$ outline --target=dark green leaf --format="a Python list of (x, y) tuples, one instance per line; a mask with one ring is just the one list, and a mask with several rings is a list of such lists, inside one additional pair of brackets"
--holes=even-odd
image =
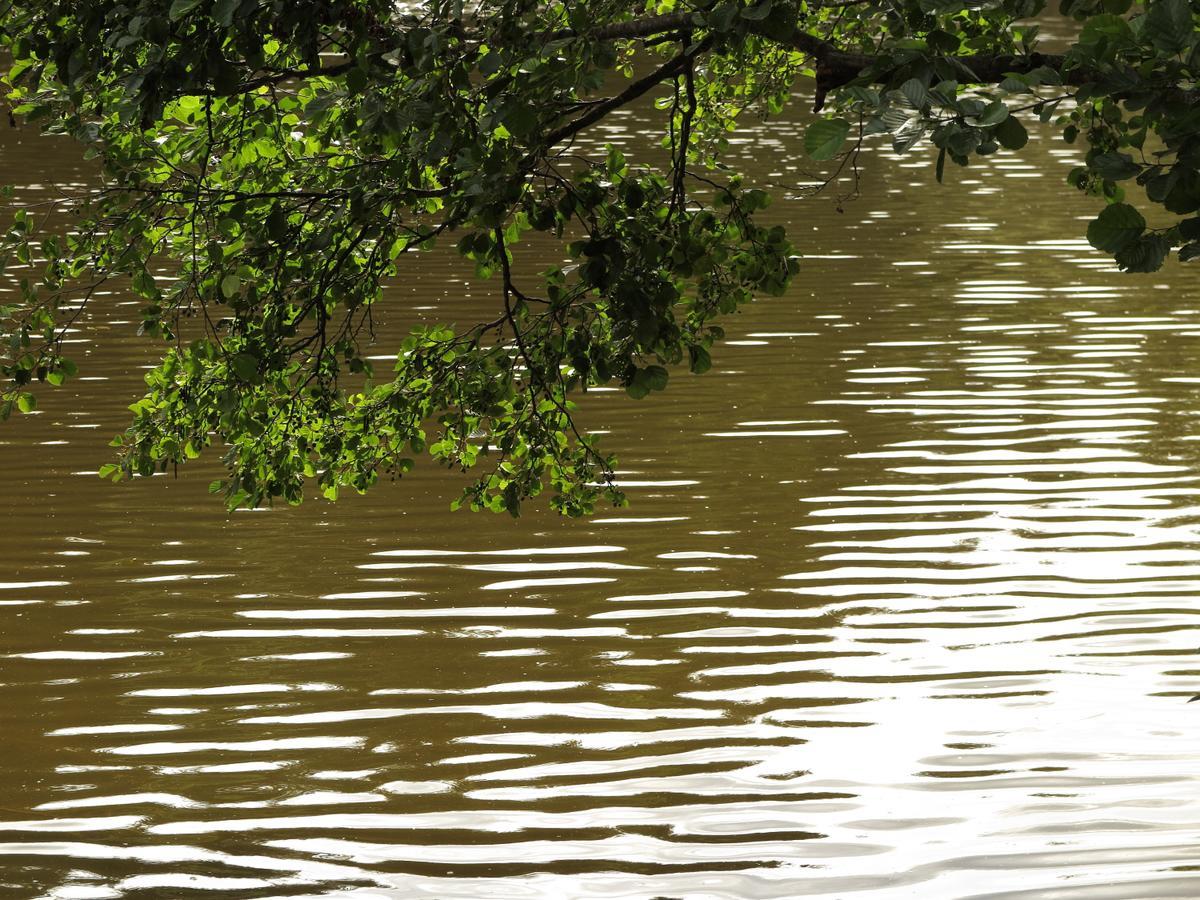
[(772, 0), (762, 0), (752, 6), (744, 8), (741, 13), (742, 18), (752, 21), (760, 21), (767, 18), (771, 12), (773, 4)]
[(999, 144), (1006, 149), (1015, 151), (1024, 148), (1028, 141), (1028, 134), (1023, 124), (1017, 117), (1009, 115), (992, 132)]
[(1200, 217), (1179, 221), (1178, 226), (1181, 237), (1185, 240), (1189, 241), (1200, 240)]
[(1117, 203), (1108, 206), (1088, 226), (1087, 237), (1090, 244), (1097, 249), (1113, 253), (1118, 252), (1139, 238), (1145, 230), (1146, 223), (1142, 215), (1133, 207), (1124, 203)]
[(1193, 37), (1193, 22), (1191, 8), (1188, 0), (1158, 0), (1150, 5), (1141, 27), (1141, 37), (1150, 41), (1157, 49), (1171, 54), (1177, 53), (1190, 45)]
[(1161, 235), (1152, 234), (1143, 236), (1126, 246), (1114, 255), (1120, 269), (1130, 272), (1147, 273), (1156, 271), (1161, 267), (1171, 248), (1171, 242)]
[(1000, 124), (1009, 117), (1009, 111), (1007, 105), (1001, 100), (995, 100), (986, 107), (983, 112), (978, 118), (978, 125), (982, 127), (988, 127)]
[(177, 20), (188, 14), (201, 4), (202, 0), (173, 0), (169, 10), (168, 15), (171, 20)]
[(918, 79), (914, 78), (907, 81), (899, 88), (900, 92), (908, 102), (915, 109), (921, 109), (928, 101), (928, 92), (924, 83)]
[(1111, 151), (1094, 157), (1089, 163), (1089, 167), (1103, 177), (1113, 181), (1125, 180), (1134, 177), (1140, 173), (1142, 167), (1134, 162), (1129, 154)]
[(223, 27), (229, 27), (232, 23), (235, 12), (240, 4), (241, 0), (216, 0), (212, 10), (212, 14), (215, 20)]
[(254, 381), (258, 375), (259, 361), (257, 357), (248, 353), (238, 353), (232, 359), (231, 364), (234, 371), (237, 376), (244, 381)]

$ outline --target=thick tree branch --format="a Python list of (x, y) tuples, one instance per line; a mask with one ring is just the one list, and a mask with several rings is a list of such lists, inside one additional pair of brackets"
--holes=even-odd
[(581, 32), (571, 29), (563, 29), (549, 34), (549, 39), (558, 40), (584, 36), (600, 41), (642, 38), (695, 27), (693, 12), (684, 12), (649, 17), (620, 22), (585, 32)]
[[(1006, 76), (1013, 73), (1026, 73), (1043, 66), (1062, 73), (1064, 62), (1063, 56), (1034, 53), (1027, 56), (999, 55), (965, 55), (941, 57), (961, 71), (960, 84), (994, 84), (1003, 81)], [(878, 61), (874, 56), (842, 52), (822, 41), (814, 52), (810, 35), (798, 36), (793, 46), (816, 57), (818, 62), (817, 81), (831, 88), (847, 84), (877, 66)], [(1092, 79), (1092, 74), (1085, 71), (1074, 71), (1064, 80), (1078, 85)], [(880, 70), (878, 80), (882, 80), (888, 73)]]
[(631, 83), (625, 90), (606, 101), (593, 107), (580, 116), (549, 133), (543, 141), (545, 147), (550, 148), (562, 142), (592, 124), (600, 120), (614, 110), (631, 102), (644, 94), (660, 83), (683, 73), (697, 57), (711, 46), (712, 38), (707, 38), (690, 50), (679, 54), (646, 76)]
[[(1008, 55), (973, 55), (940, 57), (955, 67), (959, 74), (958, 81), (962, 84), (998, 84), (1011, 74), (1024, 74), (1039, 68), (1049, 68), (1063, 75), (1063, 83), (1078, 85), (1086, 83), (1095, 77), (1093, 73), (1078, 69), (1064, 73), (1064, 60), (1063, 56), (1034, 53), (1024, 57)], [(886, 83), (893, 72), (878, 68), (878, 60), (872, 56), (842, 52), (823, 42), (823, 46), (816, 52), (809, 51), (811, 35), (804, 35), (802, 41), (796, 44), (797, 48), (812, 54), (816, 60), (816, 90), (814, 100), (814, 111), (821, 111), (828, 92), (852, 82), (875, 69), (871, 82)]]
[[(599, 41), (644, 38), (677, 31), (697, 29), (698, 25), (694, 12), (681, 12), (622, 21), (583, 32), (572, 29), (563, 29), (549, 33), (548, 38), (553, 40), (584, 36)], [(839, 8), (864, 4), (870, 0), (810, 0), (809, 8)]]
[[(817, 60), (818, 97), (822, 97), (827, 91), (851, 82), (872, 69), (879, 62), (875, 56), (843, 51), (834, 44), (798, 27), (781, 37), (778, 30), (765, 23), (755, 23), (754, 30), (760, 37), (789, 46)], [(992, 84), (1001, 82), (1010, 73), (1025, 73), (1044, 66), (1062, 73), (1064, 65), (1063, 56), (1034, 53), (1028, 56), (996, 55), (964, 55), (944, 58), (964, 73), (961, 83)], [(566, 29), (551, 33), (550, 38), (557, 39), (585, 36), (597, 40), (615, 40), (647, 38), (697, 28), (694, 13), (686, 12), (654, 16), (616, 23), (585, 32)], [(1082, 84), (1093, 79), (1093, 74), (1081, 69), (1066, 74), (1064, 81), (1071, 84)], [(844, 6), (851, 3), (831, 2), (823, 5)], [(877, 80), (885, 80), (887, 73), (880, 70)], [(965, 72), (971, 72), (972, 78), (966, 78)]]

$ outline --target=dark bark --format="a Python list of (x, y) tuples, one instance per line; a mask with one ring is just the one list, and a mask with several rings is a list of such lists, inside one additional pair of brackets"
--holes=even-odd
[[(1063, 56), (1034, 53), (1027, 56), (997, 55), (964, 55), (940, 58), (953, 64), (962, 74), (957, 80), (964, 84), (998, 84), (1011, 74), (1024, 74), (1043, 67), (1059, 72), (1065, 84), (1080, 85), (1092, 79), (1091, 74), (1080, 69), (1063, 74), (1064, 60)], [(816, 90), (814, 111), (820, 111), (828, 92), (856, 80), (876, 64), (876, 58), (868, 55), (839, 52), (827, 43), (823, 49), (813, 53), (816, 60)], [(887, 71), (880, 71), (872, 81), (876, 83), (885, 83), (889, 80)], [(803, 47), (797, 48), (807, 50), (809, 44), (806, 40)]]
[(626, 105), (644, 94), (657, 85), (682, 73), (691, 65), (693, 60), (709, 48), (712, 39), (706, 39), (697, 46), (676, 56), (648, 75), (633, 82), (619, 94), (594, 106), (590, 110), (547, 135), (543, 142), (547, 148), (552, 147), (603, 118), (613, 110)]
[[(878, 60), (873, 56), (842, 51), (834, 44), (798, 27), (782, 38), (777, 31), (766, 28), (759, 32), (763, 38), (788, 45), (814, 58), (817, 64), (817, 93), (820, 101), (829, 90), (846, 85), (873, 67)], [(1034, 53), (1028, 56), (996, 55), (964, 55), (945, 58), (965, 72), (961, 84), (997, 84), (1011, 73), (1026, 73), (1038, 68), (1046, 67), (1062, 73), (1064, 65), (1063, 56)], [(595, 40), (614, 40), (646, 38), (696, 28), (692, 13), (676, 13), (621, 22), (583, 33), (567, 30), (552, 33), (551, 38), (588, 37)], [(1090, 80), (1090, 73), (1074, 71), (1066, 74), (1064, 81), (1070, 84), (1081, 84)], [(887, 72), (880, 72), (878, 81), (886, 80)], [(965, 78), (966, 70), (973, 74), (971, 78)]]

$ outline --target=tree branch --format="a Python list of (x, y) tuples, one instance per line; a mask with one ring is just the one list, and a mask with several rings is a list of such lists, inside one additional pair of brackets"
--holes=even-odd
[[(961, 84), (996, 84), (1012, 73), (1022, 74), (1044, 67), (1063, 72), (1064, 56), (1034, 53), (1027, 56), (997, 55), (962, 55), (939, 58), (952, 64), (962, 72)], [(824, 41), (814, 51), (811, 36), (797, 34), (793, 46), (816, 57), (818, 87), (827, 90), (847, 84), (870, 70), (878, 61), (874, 56), (842, 52)], [(1063, 80), (1072, 84), (1082, 84), (1093, 79), (1094, 74), (1084, 70), (1074, 70)], [(882, 81), (888, 73), (879, 71), (874, 81)]]
[[(871, 69), (877, 62), (877, 58), (870, 55), (843, 51), (834, 44), (797, 27), (784, 36), (764, 23), (754, 23), (751, 27), (755, 34), (765, 39), (789, 46), (817, 60), (818, 97), (822, 97), (827, 91), (847, 84)], [(963, 55), (943, 58), (959, 68), (972, 73), (972, 79), (961, 79), (962, 83), (987, 84), (999, 83), (1010, 73), (1026, 73), (1042, 66), (1062, 72), (1064, 64), (1063, 56), (1035, 53), (1028, 56), (996, 55)], [(584, 32), (566, 29), (550, 33), (549, 39), (587, 37), (598, 41), (647, 38), (699, 27), (692, 12), (645, 17), (617, 23)], [(1063, 81), (1077, 85), (1091, 81), (1095, 75), (1085, 70), (1074, 70)], [(832, 7), (852, 5), (856, 0), (847, 2), (824, 2), (817, 5)], [(887, 74), (880, 71), (878, 81)]]
[(292, 68), (246, 80), (224, 90), (213, 88), (190, 88), (185, 93), (189, 95), (227, 97), (240, 95), (260, 88), (278, 85), (291, 80), (301, 80), (318, 77), (332, 77), (346, 73), (357, 64), (352, 60), (320, 68), (312, 69), (302, 69)]
[(646, 76), (630, 84), (625, 90), (606, 101), (593, 107), (580, 116), (549, 133), (543, 141), (546, 148), (552, 147), (608, 115), (612, 111), (629, 103), (641, 96), (663, 81), (673, 78), (687, 70), (696, 57), (708, 49), (713, 42), (710, 36), (688, 51), (682, 52)]

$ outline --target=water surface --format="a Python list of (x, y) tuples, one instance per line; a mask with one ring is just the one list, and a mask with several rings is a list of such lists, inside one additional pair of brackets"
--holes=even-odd
[[(875, 152), (866, 160), (861, 201), (793, 200), (771, 208), (808, 258), (792, 291), (735, 316), (709, 376), (675, 375), (669, 393), (636, 404), (617, 392), (592, 394), (584, 415), (619, 454), (632, 506), (573, 523), (534, 509), (519, 521), (446, 511), (462, 480), (428, 465), (359, 499), (229, 515), (206, 492), (214, 462), (116, 488), (95, 477), (154, 349), (134, 336), (137, 302), (115, 290), (78, 323), (82, 377), (0, 431), (0, 496), (7, 511), (0, 546), (0, 883), (16, 897), (685, 898), (891, 897), (1088, 900), (1199, 896), (1200, 710), (1183, 702), (1200, 688), (1195, 595), (1200, 584), (1196, 430), (1200, 309), (1193, 276), (1175, 263), (1156, 276), (1123, 277), (1081, 239), (1093, 206), (1061, 185), (1074, 151), (1038, 133), (1021, 157), (1000, 154), (935, 186), (928, 159)], [(21, 200), (40, 203), (91, 180), (71, 143), (0, 130), (0, 181), (16, 181)], [(449, 255), (429, 256), (388, 299), (397, 321), (423, 314), (465, 321), (492, 308), (488, 284), (470, 284)], [(735, 146), (757, 178), (787, 187), (803, 183), (797, 126), (785, 123)], [(606, 137), (636, 148), (639, 119), (620, 118)]]

